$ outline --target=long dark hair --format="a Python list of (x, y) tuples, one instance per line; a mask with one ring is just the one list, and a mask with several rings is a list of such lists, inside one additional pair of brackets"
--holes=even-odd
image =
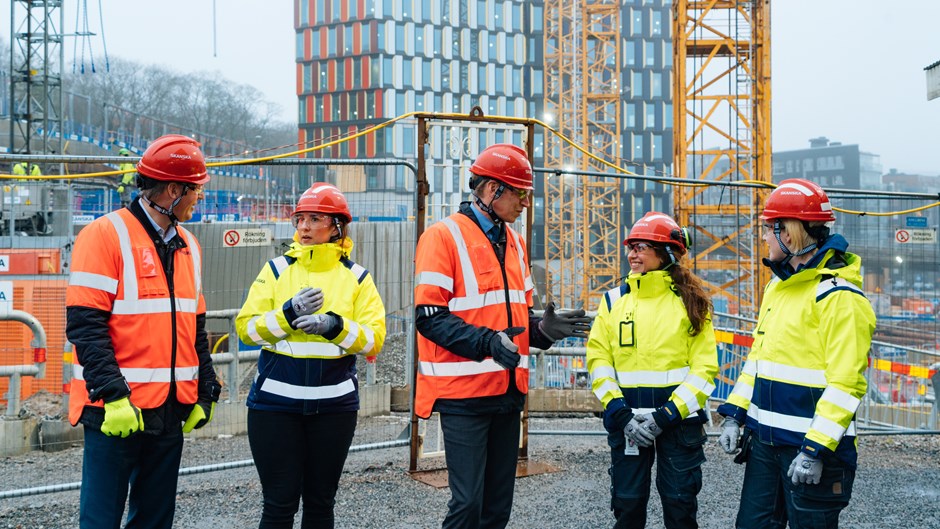
[(663, 261), (663, 269), (669, 273), (673, 280), (674, 285), (684, 304), (691, 324), (690, 335), (695, 336), (701, 332), (707, 320), (712, 309), (712, 303), (705, 290), (702, 281), (688, 269), (682, 266), (683, 256), (674, 248), (672, 253), (675, 257), (675, 263), (663, 245), (654, 245), (656, 255)]

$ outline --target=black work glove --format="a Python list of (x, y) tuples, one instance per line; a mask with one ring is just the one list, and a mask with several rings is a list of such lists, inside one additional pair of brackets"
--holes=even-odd
[(623, 431), (634, 415), (630, 407), (626, 405), (626, 403), (623, 398), (612, 400), (607, 406), (604, 411), (603, 422), (605, 429), (609, 432)]
[(489, 338), (487, 343), (488, 355), (492, 357), (496, 363), (507, 369), (513, 369), (519, 364), (521, 357), (518, 352), (518, 346), (511, 339), (525, 331), (525, 327), (512, 327), (502, 331), (493, 333)]
[(590, 330), (593, 318), (585, 315), (585, 311), (582, 309), (555, 312), (554, 302), (550, 302), (545, 308), (543, 317), (539, 324), (539, 330), (548, 338), (554, 341), (569, 337), (579, 337), (586, 338)]

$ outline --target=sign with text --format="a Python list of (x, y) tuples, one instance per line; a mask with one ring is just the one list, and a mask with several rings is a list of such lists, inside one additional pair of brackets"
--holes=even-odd
[(0, 272), (10, 272), (10, 255), (0, 255)]
[(928, 219), (925, 217), (906, 217), (906, 227), (911, 228), (926, 228)]
[(0, 313), (6, 313), (13, 309), (13, 281), (0, 281)]
[(903, 244), (928, 244), (937, 242), (936, 228), (929, 228), (923, 229), (912, 228), (908, 229), (898, 229), (895, 233), (895, 242)]
[(223, 246), (229, 248), (251, 246), (270, 246), (273, 242), (273, 235), (271, 230), (267, 229), (231, 229), (225, 231), (223, 235)]

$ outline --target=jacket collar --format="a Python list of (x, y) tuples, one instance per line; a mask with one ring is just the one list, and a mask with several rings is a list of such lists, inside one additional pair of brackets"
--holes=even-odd
[(828, 274), (840, 276), (859, 284), (861, 280), (860, 271), (860, 259), (856, 256), (847, 252), (848, 242), (841, 234), (833, 234), (825, 240), (811, 259), (806, 263), (799, 265), (796, 270), (789, 266), (763, 259), (763, 264), (769, 267), (781, 281), (785, 281), (798, 274), (804, 278), (809, 279)]
[(657, 270), (639, 274), (631, 273), (627, 278), (626, 282), (631, 292), (635, 292), (637, 296), (643, 298), (656, 297), (668, 291), (675, 292), (674, 284), (670, 274), (664, 270)]
[(332, 269), (339, 262), (348, 256), (354, 245), (352, 240), (347, 236), (340, 242), (336, 242), (304, 246), (297, 242), (292, 243), (285, 255), (296, 259), (296, 263), (312, 271), (324, 271)]

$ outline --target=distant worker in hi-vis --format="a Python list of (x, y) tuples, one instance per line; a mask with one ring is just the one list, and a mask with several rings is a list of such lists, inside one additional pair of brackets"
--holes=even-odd
[(386, 335), (385, 308), (370, 272), (349, 258), (354, 246), (348, 232), (352, 217), (346, 198), (333, 184), (315, 183), (300, 196), (290, 219), (296, 229), (293, 242), (286, 253), (263, 264), (235, 321), (240, 340), (261, 347), (256, 376), (249, 391), (247, 425), (249, 444), (262, 487), (263, 505), (259, 529), (291, 529), (302, 498), (303, 502), (302, 529), (334, 528), (335, 495), (354, 434), (360, 402), (356, 355), (375, 356), (381, 351)]
[[(120, 180), (117, 189), (121, 202), (121, 206), (125, 207), (131, 202), (133, 192), (135, 187), (136, 173), (134, 164), (130, 162), (120, 164), (119, 169), (126, 172), (120, 175)], [(118, 151), (120, 156), (129, 157), (132, 153), (126, 148), (122, 148)]]
[(652, 467), (656, 463), (656, 484), (662, 505), (664, 526), (668, 529), (697, 529), (698, 494), (702, 486), (707, 398), (711, 395), (718, 370), (716, 342), (710, 313), (711, 303), (698, 278), (685, 265), (683, 258), (690, 245), (688, 232), (666, 214), (650, 211), (635, 223), (624, 242), (631, 271), (623, 284), (604, 293), (587, 345), (587, 363), (594, 393), (604, 407), (604, 424), (611, 453), (611, 506), (615, 519), (614, 529), (641, 528), (646, 526)]
[(80, 506), (81, 529), (118, 529), (128, 501), (127, 528), (172, 528), (179, 468), (183, 446), (183, 435), (210, 422), (221, 388), (213, 369), (205, 327), (206, 307), (202, 292), (202, 251), (194, 235), (177, 223), (190, 220), (209, 177), (199, 142), (182, 135), (165, 135), (151, 142), (137, 166), (141, 194), (126, 208), (117, 209), (83, 228), (76, 237), (66, 298), (68, 339), (76, 348), (70, 392), (69, 422), (84, 425), (84, 444)]
[(462, 202), (458, 211), (431, 226), (420, 236), (415, 255), (415, 320), (419, 360), (414, 413), (424, 419), (439, 411), (451, 497), (443, 528), (504, 528), (510, 519), (520, 436), (520, 414), (523, 409), (529, 382), (529, 345), (547, 350), (555, 341), (572, 336), (585, 337), (592, 321), (580, 310), (556, 312), (550, 303), (541, 318), (532, 314), (533, 288), (524, 238), (509, 226), (531, 205), (533, 185), (532, 168), (524, 150), (511, 144), (493, 144), (482, 151), (472, 165), (470, 182), (472, 201)]
[(861, 258), (847, 251), (848, 243), (841, 235), (829, 233), (835, 219), (828, 196), (817, 184), (803, 179), (787, 179), (769, 195), (760, 218), (763, 223), (763, 240), (768, 246), (769, 258), (763, 261), (775, 274), (766, 286), (750, 351), (732, 393), (718, 411), (724, 418), (719, 443), (726, 453), (742, 452), (736, 460), (747, 462), (735, 527), (751, 529), (780, 528), (834, 528), (851, 497), (857, 464), (857, 437), (855, 413), (867, 389), (865, 371), (875, 325), (875, 314), (862, 289)]

